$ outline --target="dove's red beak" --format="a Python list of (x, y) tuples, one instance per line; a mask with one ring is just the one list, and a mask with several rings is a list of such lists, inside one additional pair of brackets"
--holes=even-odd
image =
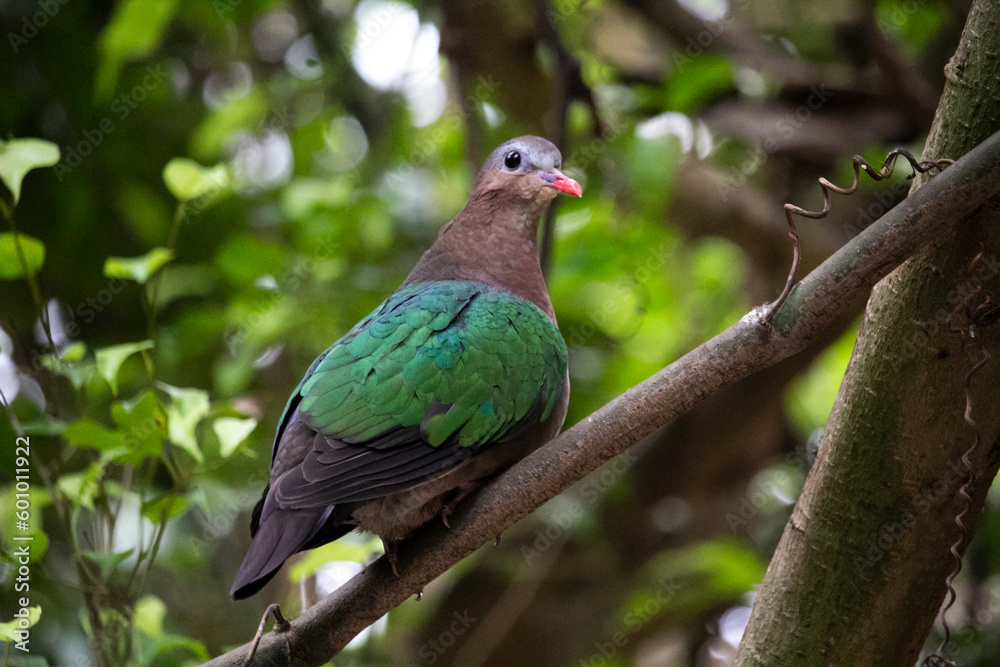
[(548, 185), (563, 192), (580, 197), (582, 196), (582, 188), (579, 183), (563, 174), (557, 169), (552, 172), (542, 172), (541, 176)]

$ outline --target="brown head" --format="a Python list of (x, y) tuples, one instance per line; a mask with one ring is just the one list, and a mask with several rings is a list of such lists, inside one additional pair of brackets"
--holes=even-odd
[(498, 198), (508, 200), (508, 205), (521, 207), (512, 200), (521, 200), (528, 209), (541, 211), (560, 191), (578, 196), (582, 196), (582, 190), (578, 183), (561, 173), (562, 157), (557, 147), (547, 140), (536, 136), (522, 136), (506, 142), (491, 153), (478, 174), (470, 201)]
[(562, 157), (557, 147), (545, 139), (534, 136), (524, 136), (507, 141), (491, 153), (479, 173), (467, 205), (459, 215), (442, 229), (436, 242), (423, 256), (403, 285), (434, 280), (472, 280), (496, 286), (533, 301), (552, 317), (552, 310), (539, 265), (537, 242), (538, 225), (544, 210), (560, 191), (581, 197), (583, 191), (578, 183), (561, 173)]

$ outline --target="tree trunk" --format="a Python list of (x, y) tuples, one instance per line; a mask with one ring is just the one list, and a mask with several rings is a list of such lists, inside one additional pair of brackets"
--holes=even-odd
[[(970, 218), (906, 262), (877, 285), (871, 295), (852, 358), (810, 474), (762, 584), (737, 657), (738, 665), (914, 665), (946, 593), (946, 577), (956, 568), (949, 547), (962, 536), (961, 552), (967, 545), (1000, 462), (1000, 359), (996, 358), (1000, 326), (983, 321), (971, 336), (966, 306), (982, 303), (987, 291), (1000, 296), (1000, 202), (994, 197)], [(924, 153), (924, 159), (961, 156), (1000, 127), (1000, 90), (995, 83), (1000, 66), (1000, 6), (994, 0), (975, 0), (957, 51), (946, 68), (947, 82)], [(958, 491), (970, 475), (961, 458), (976, 440), (976, 431), (962, 419), (966, 406), (966, 377), (988, 348), (995, 356), (970, 378), (971, 416), (983, 437), (969, 456), (975, 474), (968, 488), (972, 504), (961, 530), (955, 520), (967, 503)], [(927, 178), (919, 178), (912, 189), (920, 188)]]

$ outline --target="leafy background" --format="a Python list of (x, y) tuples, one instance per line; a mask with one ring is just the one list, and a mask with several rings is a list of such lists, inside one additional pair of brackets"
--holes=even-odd
[[(193, 0), (10, 0), (0, 4), (0, 124), (5, 236), (0, 238), (0, 387), (9, 405), (0, 427), (0, 620), (15, 613), (14, 441), (18, 430), (32, 435), (31, 602), (43, 611), (32, 629), (30, 656), (6, 646), (8, 665), (193, 665), (251, 638), (267, 601), (280, 601), (289, 616), (345, 580), (380, 550), (377, 541), (355, 535), (303, 556), (253, 601), (233, 604), (226, 594), (248, 541), (248, 514), (265, 482), (270, 442), (284, 400), (312, 359), (395, 288), (444, 223), (462, 208), (477, 167), (490, 149), (512, 136), (533, 132), (562, 142), (567, 171), (584, 185), (584, 198), (558, 201), (548, 276), (560, 326), (570, 347), (570, 425), (778, 293), (791, 257), (780, 205), (820, 206), (818, 175), (847, 184), (854, 152), (874, 162), (896, 145), (920, 151), (969, 3), (932, 0), (763, 0), (472, 2)], [(440, 579), (356, 640), (336, 665), (723, 665), (731, 659), (764, 571), (803, 480), (853, 346), (856, 312), (804, 353), (733, 387), (572, 488)], [(993, 495), (959, 582), (952, 650), (963, 666), (1000, 661), (997, 497)], [(806, 271), (906, 195), (903, 176), (836, 201), (830, 219), (802, 224)], [(30, 257), (26, 273), (12, 241), (15, 223)], [(892, 536), (872, 535), (872, 548), (891, 551)], [(33, 164), (16, 203), (17, 169)]]

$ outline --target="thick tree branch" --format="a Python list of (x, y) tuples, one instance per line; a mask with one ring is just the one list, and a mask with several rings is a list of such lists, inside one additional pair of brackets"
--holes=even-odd
[[(983, 319), (972, 332), (972, 309), (990, 290), (996, 296), (1000, 266), (1000, 197), (989, 199), (966, 224), (948, 231), (890, 275), (872, 291), (851, 360), (821, 442), (818, 455), (756, 597), (754, 608), (736, 659), (738, 665), (807, 665), (822, 664), (912, 666), (918, 659), (955, 567), (950, 548), (963, 552), (974, 529), (1000, 462), (1000, 405), (996, 400), (1000, 369), (995, 356), (971, 378), (970, 370), (1000, 344), (1000, 328)], [(971, 8), (959, 46), (946, 71), (948, 78), (923, 157), (957, 157), (1000, 128), (1000, 95), (995, 84), (1000, 58), (1000, 7), (992, 0), (977, 0)], [(918, 175), (912, 200), (937, 181)], [(962, 418), (968, 394), (971, 398), (975, 430)], [(981, 433), (981, 445), (970, 448)]]
[[(891, 270), (946, 229), (957, 224), (1000, 189), (1000, 133), (989, 139), (864, 231), (796, 285), (784, 307), (775, 315), (773, 329), (761, 324), (758, 310), (611, 402), (511, 468), (471, 500), (461, 505), (451, 519), (452, 529), (432, 522), (400, 546), (398, 577), (394, 576), (383, 557), (299, 617), (288, 632), (266, 635), (260, 643), (253, 665), (319, 665), (329, 660), (359, 632), (527, 514), (632, 445), (724, 387), (796, 353)], [(243, 665), (249, 648), (245, 645), (207, 663), (215, 667)]]

